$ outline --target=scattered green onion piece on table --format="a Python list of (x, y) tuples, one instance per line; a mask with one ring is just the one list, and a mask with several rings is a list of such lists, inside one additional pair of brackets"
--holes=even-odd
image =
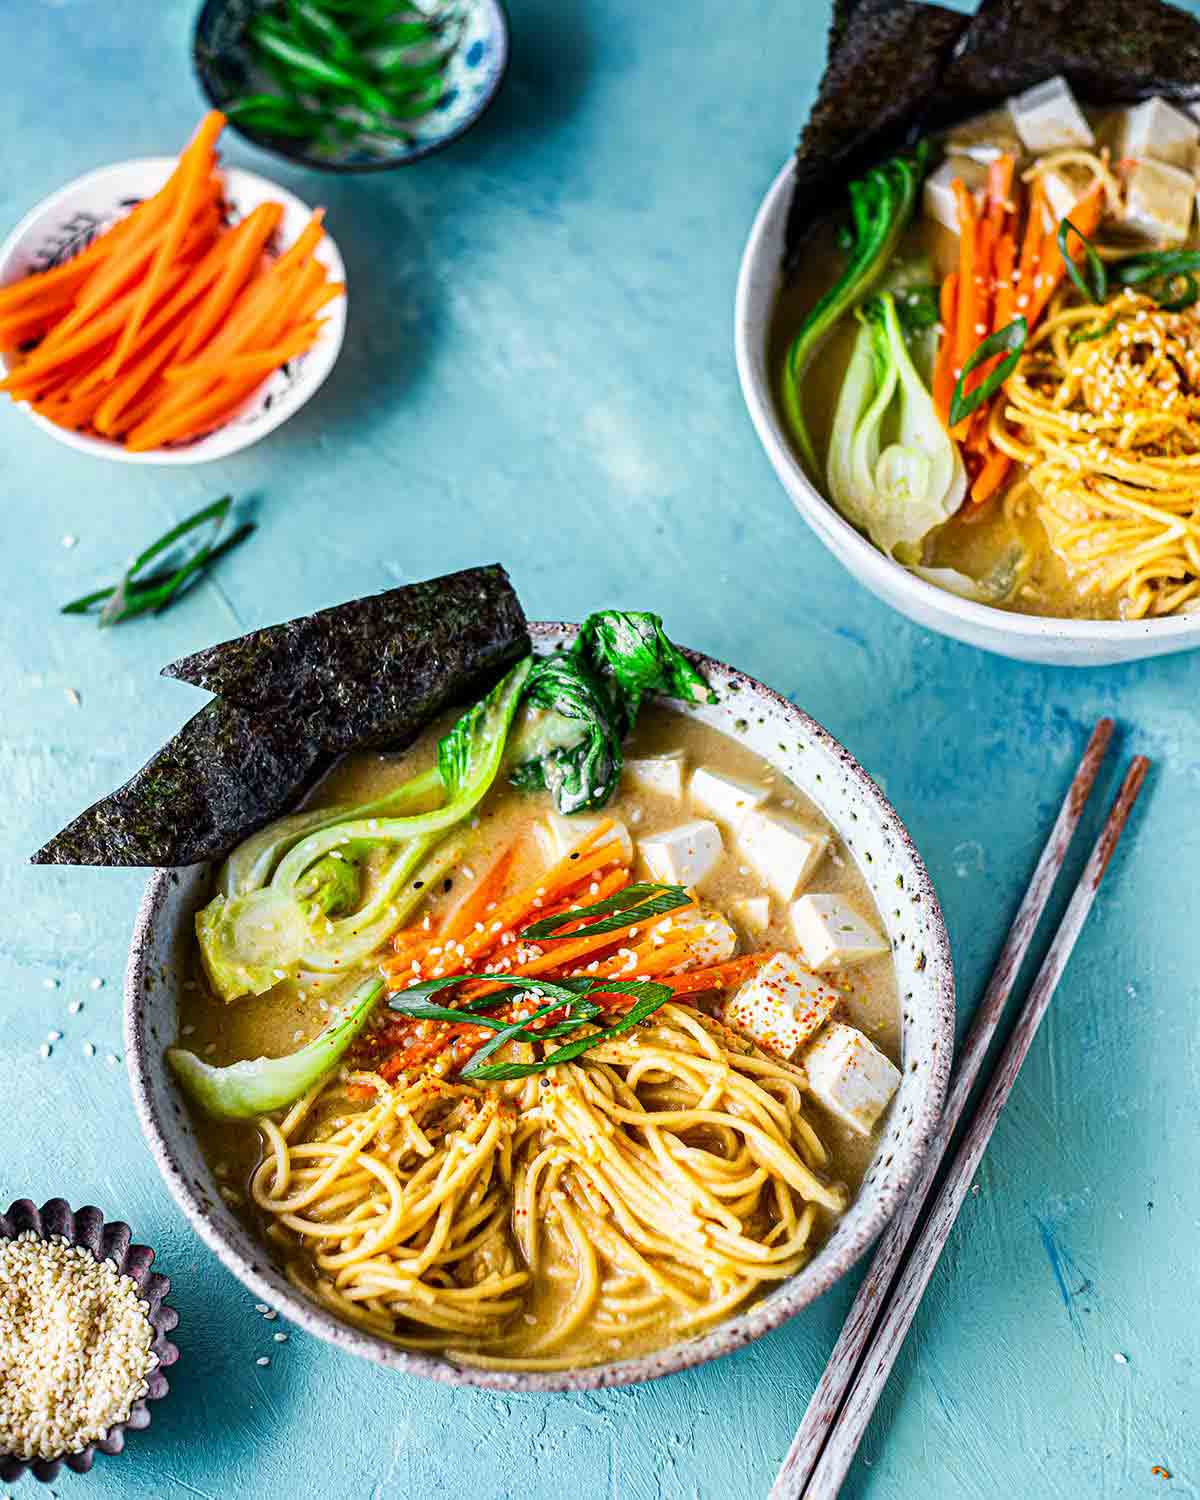
[[(1107, 272), (1103, 262), (1088, 238), (1065, 217), (1060, 222), (1057, 238), (1058, 245), (1067, 273), (1077, 289), (1084, 298), (1098, 304), (1103, 304), (1107, 298), (1108, 288)], [(1087, 278), (1070, 253), (1069, 238), (1072, 234), (1079, 240), (1084, 250), (1084, 263), (1087, 268)]]
[[(62, 607), (61, 613), (88, 614), (97, 603), (105, 602), (98, 621), (102, 625), (111, 625), (151, 611), (161, 612), (183, 594), (192, 581), (210, 570), (218, 558), (245, 540), (255, 530), (254, 523), (245, 522), (218, 543), (217, 538), (232, 506), (232, 496), (227, 495), (203, 508), (166, 532), (133, 560), (118, 584), (83, 595)], [(176, 569), (162, 569), (144, 577), (140, 576), (143, 568), (197, 528), (209, 523), (213, 525), (213, 535)]]
[[(982, 341), (966, 362), (956, 384), (948, 416), (952, 428), (971, 414), (994, 394), (1013, 372), (1024, 349), (1028, 334), (1028, 325), (1024, 316), (1019, 316), (1011, 322)], [(969, 392), (965, 391), (966, 378), (978, 367), (992, 357), (1006, 351), (1007, 355), (982, 383)]]

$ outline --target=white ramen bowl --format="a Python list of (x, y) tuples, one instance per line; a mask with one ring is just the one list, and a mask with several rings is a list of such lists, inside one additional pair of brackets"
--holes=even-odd
[[(698, 1364), (740, 1347), (787, 1320), (826, 1290), (858, 1260), (889, 1220), (924, 1156), (942, 1107), (954, 1041), (954, 979), (946, 930), (929, 874), (893, 808), (848, 751), (800, 709), (739, 671), (689, 652), (719, 697), (715, 706), (666, 705), (722, 731), (755, 751), (812, 799), (836, 830), (869, 886), (891, 942), (897, 970), (901, 1012), (902, 1081), (860, 1192), (823, 1247), (803, 1269), (740, 1313), (701, 1335), (641, 1356), (563, 1372), (513, 1372), (463, 1367), (437, 1355), (411, 1352), (345, 1323), (298, 1292), (222, 1199), (163, 1051), (179, 1034), (178, 999), (190, 968), (194, 913), (209, 897), (210, 866), (156, 871), (150, 878), (136, 923), (125, 983), (126, 1052), (134, 1100), (148, 1144), (166, 1183), (199, 1236), (250, 1290), (304, 1329), (340, 1347), (394, 1369), (450, 1383), (510, 1390), (581, 1390), (639, 1382)], [(544, 652), (572, 638), (576, 627), (545, 623), (531, 626), (536, 649)]]
[[(224, 458), (249, 446), (280, 426), (309, 400), (333, 369), (344, 339), (347, 309), (344, 293), (326, 306), (321, 315), (326, 321), (312, 347), (271, 374), (221, 426), (196, 439), (144, 452), (130, 452), (120, 443), (62, 428), (20, 403), (33, 422), (56, 439), (75, 450), (119, 462), (147, 465), (192, 465)], [(160, 189), (178, 162), (173, 157), (133, 159), (85, 174), (42, 201), (21, 220), (0, 247), (0, 287), (68, 260), (137, 204)], [(311, 218), (311, 209), (294, 195), (265, 178), (239, 168), (221, 166), (224, 196), (233, 223), (265, 202), (278, 202), (284, 210), (271, 246), (277, 253), (288, 249)], [(327, 231), (314, 253), (333, 282), (345, 282), (345, 269), (340, 253)]]
[(743, 396), (761, 443), (783, 487), (813, 531), (850, 572), (879, 598), (918, 624), (965, 643), (1017, 659), (1047, 664), (1088, 667), (1131, 661), (1200, 647), (1200, 614), (1141, 621), (1080, 620), (1027, 616), (961, 599), (917, 577), (879, 551), (818, 492), (795, 455), (772, 392), (772, 372), (768, 363), (768, 341), (775, 304), (781, 285), (786, 223), (791, 196), (792, 162), (788, 161), (776, 176), (760, 206), (743, 253), (737, 286), (734, 321), (737, 365)]

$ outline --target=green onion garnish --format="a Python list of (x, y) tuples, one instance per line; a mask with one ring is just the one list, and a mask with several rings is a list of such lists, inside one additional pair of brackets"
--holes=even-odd
[[(949, 426), (953, 427), (970, 415), (993, 395), (1013, 372), (1024, 349), (1028, 333), (1028, 324), (1024, 316), (1020, 316), (982, 341), (966, 362), (955, 386), (949, 413)], [(969, 392), (964, 391), (967, 376), (990, 358), (1005, 351), (1010, 352), (987, 376), (980, 384)]]
[[(233, 504), (232, 496), (226, 495), (174, 526), (134, 558), (118, 583), (80, 597), (63, 606), (61, 613), (84, 614), (92, 612), (95, 605), (103, 603), (98, 622), (101, 626), (114, 624), (148, 612), (162, 612), (186, 592), (194, 582), (209, 572), (219, 557), (236, 547), (256, 529), (253, 522), (242, 523), (221, 541), (217, 539)], [(164, 568), (142, 577), (142, 570), (190, 532), (207, 523), (213, 523), (212, 536), (176, 568)]]
[[(1098, 304), (1104, 304), (1108, 291), (1108, 279), (1104, 263), (1087, 237), (1072, 224), (1065, 216), (1060, 223), (1057, 238), (1058, 245), (1067, 273), (1077, 289), (1084, 298)], [(1075, 235), (1084, 249), (1084, 261), (1087, 268), (1088, 280), (1084, 276), (1079, 264), (1069, 252), (1068, 239), (1071, 234)]]
[(613, 895), (590, 906), (568, 911), (546, 918), (523, 929), (522, 938), (540, 940), (579, 935), (559, 933), (560, 929), (573, 923), (600, 916), (608, 919), (586, 927), (586, 935), (590, 937), (621, 929), (634, 921), (658, 916), (690, 904), (691, 899), (684, 887), (645, 882), (632, 884)]
[(1123, 260), (1112, 268), (1116, 281), (1125, 286), (1138, 288), (1156, 301), (1164, 311), (1181, 311), (1195, 303), (1200, 296), (1200, 285), (1194, 273), (1200, 270), (1200, 251), (1143, 252)]

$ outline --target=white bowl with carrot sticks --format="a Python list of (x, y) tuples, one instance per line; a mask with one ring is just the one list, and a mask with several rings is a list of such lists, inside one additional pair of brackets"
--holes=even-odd
[(888, 557), (843, 516), (817, 489), (797, 454), (775, 391), (776, 365), (769, 350), (774, 311), (784, 285), (783, 265), (787, 221), (793, 186), (793, 164), (790, 159), (779, 171), (761, 203), (743, 253), (737, 287), (734, 317), (735, 347), (741, 390), (759, 439), (782, 486), (808, 525), (848, 571), (877, 597), (917, 624), (962, 642), (1009, 657), (1042, 664), (1089, 667), (1132, 661), (1200, 647), (1200, 612), (1184, 612), (1155, 618), (1097, 619), (1054, 617), (1017, 613), (956, 595), (932, 584)]
[(340, 353), (345, 327), (344, 265), (321, 217), (293, 195), (254, 173), (218, 166), (214, 148), (224, 117), (212, 111), (179, 158), (142, 158), (99, 169), (75, 180), (30, 211), (0, 248), (0, 350), (5, 372), (0, 388), (53, 437), (83, 452), (126, 463), (192, 465), (226, 457), (267, 435), (294, 414), (320, 387)]

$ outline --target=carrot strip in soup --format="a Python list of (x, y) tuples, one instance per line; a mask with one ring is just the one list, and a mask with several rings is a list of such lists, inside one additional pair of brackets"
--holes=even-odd
[[(1066, 267), (1057, 244), (1058, 224), (1045, 234), (1040, 253), (1040, 281), (1031, 300), (1029, 324), (1031, 330), (1036, 326), (1051, 298), (1066, 274)], [(1069, 215), (1072, 224), (1084, 236), (1090, 238), (1099, 226), (1105, 200), (1104, 184), (1097, 178), (1091, 186), (1076, 202)], [(1072, 261), (1078, 264), (1084, 255), (1084, 246), (1075, 238), (1070, 251)]]
[(948, 426), (948, 417), (956, 379), (954, 363), (956, 333), (958, 273), (952, 272), (943, 280), (939, 300), (940, 321), (943, 329), (935, 362), (932, 393), (936, 408), (944, 424)]

